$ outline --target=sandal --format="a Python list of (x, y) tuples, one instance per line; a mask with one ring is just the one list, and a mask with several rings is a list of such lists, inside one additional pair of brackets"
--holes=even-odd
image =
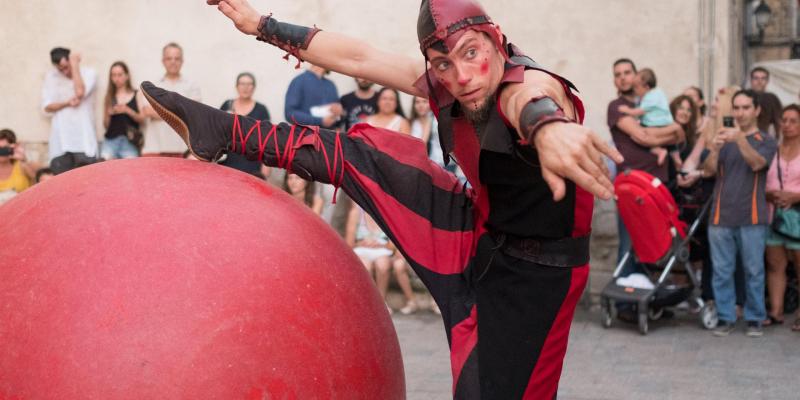
[(784, 319), (779, 319), (773, 316), (768, 315), (767, 319), (763, 321), (762, 322), (762, 326), (767, 327), (765, 326), (781, 325), (784, 323)]
[(791, 328), (792, 331), (796, 332), (800, 332), (800, 317), (798, 317), (794, 322)]

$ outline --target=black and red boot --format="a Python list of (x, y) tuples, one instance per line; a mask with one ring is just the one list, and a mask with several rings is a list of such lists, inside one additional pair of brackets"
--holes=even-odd
[[(262, 126), (262, 122), (243, 116), (238, 116), (206, 105), (187, 98), (177, 93), (162, 89), (146, 81), (141, 84), (141, 90), (145, 97), (162, 119), (174, 129), (187, 145), (190, 152), (197, 158), (203, 161), (217, 161), (229, 152), (234, 151), (242, 152), (242, 149), (235, 149), (232, 133), (236, 124), (240, 125), (239, 130), (247, 131), (254, 127), (270, 129), (272, 125)], [(258, 156), (253, 150), (257, 149), (250, 149), (245, 155), (249, 158)]]

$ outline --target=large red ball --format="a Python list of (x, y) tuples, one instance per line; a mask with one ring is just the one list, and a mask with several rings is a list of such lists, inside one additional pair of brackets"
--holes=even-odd
[(0, 208), (0, 399), (399, 399), (405, 397), (404, 376), (398, 341), (390, 318), (367, 273), (347, 246), (321, 219), (283, 192), (239, 171), (195, 161), (151, 158), (100, 163), (66, 173), (26, 191)]

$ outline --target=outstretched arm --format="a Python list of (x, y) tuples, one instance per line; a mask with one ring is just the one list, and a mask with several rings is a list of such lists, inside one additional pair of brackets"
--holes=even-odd
[(541, 71), (531, 70), (525, 72), (525, 82), (510, 84), (501, 92), (500, 105), (503, 113), (514, 126), (522, 139), (535, 146), (538, 152), (543, 176), (553, 193), (554, 199), (561, 200), (567, 191), (564, 179), (569, 179), (589, 192), (604, 199), (612, 198), (613, 188), (603, 156), (608, 156), (618, 163), (623, 161), (620, 153), (611, 147), (594, 132), (590, 129), (574, 122), (577, 118), (573, 107), (561, 83), (549, 74)]
[[(322, 31), (314, 35), (307, 49), (298, 50), (300, 57), (308, 62), (345, 75), (366, 79), (401, 91), (416, 96), (426, 96), (413, 86), (417, 78), (424, 73), (425, 64), (421, 61), (402, 55), (381, 51), (360, 40), (332, 32)], [(257, 11), (245, 0), (207, 0), (208, 5), (214, 5), (235, 24), (236, 28), (247, 35), (258, 36), (262, 14)]]

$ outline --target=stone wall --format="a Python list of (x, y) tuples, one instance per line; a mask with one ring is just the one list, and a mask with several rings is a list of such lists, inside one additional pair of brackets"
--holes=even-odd
[[(82, 53), (85, 65), (96, 69), (100, 78), (97, 93), (102, 96), (106, 88), (108, 68), (115, 60), (128, 61), (135, 81), (158, 79), (163, 73), (160, 59), (162, 46), (171, 40), (180, 43), (185, 49), (184, 75), (200, 83), (203, 101), (216, 106), (234, 95), (234, 79), (240, 71), (253, 71), (260, 82), (255, 97), (267, 105), (274, 117), (282, 118), (284, 94), (290, 80), (297, 72), (292, 67), (294, 63), (281, 60), (282, 52), (242, 35), (212, 7), (206, 6), (202, 0), (155, 1), (145, 0), (123, 2), (96, 0), (80, 1), (30, 0), (19, 2), (6, 2), (0, 20), (4, 62), (0, 64), (0, 92), (4, 94), (0, 115), (0, 126), (13, 128), (24, 141), (46, 141), (49, 133), (48, 119), (42, 116), (40, 100), (42, 78), (49, 67), (48, 52), (54, 46), (66, 46)], [(571, 0), (552, 2), (520, 0), (495, 0), (483, 2), (488, 11), (509, 37), (537, 61), (570, 78), (580, 89), (587, 106), (587, 125), (604, 135), (608, 134), (605, 125), (606, 104), (616, 95), (612, 84), (611, 65), (619, 57), (632, 57), (639, 65), (654, 68), (663, 89), (671, 96), (679, 94), (685, 87), (698, 84), (702, 69), (714, 70), (712, 87), (719, 87), (729, 82), (729, 27), (726, 1), (716, 0), (717, 21), (710, 40), (699, 40), (700, 18), (698, 4), (706, 4), (711, 0), (669, 0), (659, 1), (621, 0), (594, 2)], [(253, 5), (260, 10), (274, 12), (277, 18), (302, 24), (317, 24), (321, 28), (367, 39), (375, 46), (421, 59), (416, 42), (415, 26), (418, 7), (415, 1), (397, 2), (389, 0), (307, 0), (291, 2), (272, 2), (253, 0)], [(352, 79), (332, 74), (340, 92), (345, 93), (354, 89)], [(714, 48), (715, 61), (710, 65), (700, 64), (699, 53), (710, 47)], [(98, 116), (101, 102), (97, 99)]]

